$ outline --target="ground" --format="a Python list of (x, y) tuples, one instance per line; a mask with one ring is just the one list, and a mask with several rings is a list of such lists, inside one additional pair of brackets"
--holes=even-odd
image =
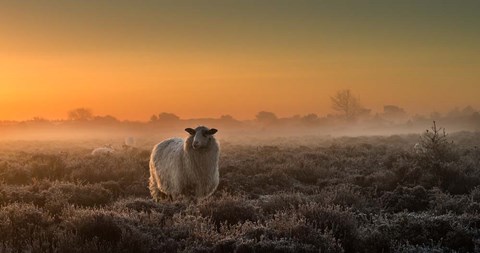
[(282, 138), (265, 141), (238, 143), (222, 140), (222, 152), (220, 166), (220, 185), (212, 197), (194, 203), (188, 200), (153, 202), (148, 191), (148, 161), (150, 153), (150, 145), (103, 156), (90, 156), (93, 141), (2, 142), (0, 159), (0, 252), (280, 252), (474, 252), (480, 250), (480, 236), (478, 230), (480, 223), (480, 151), (476, 146), (480, 141), (480, 133), (459, 133), (450, 135), (448, 145), (440, 150), (429, 150), (419, 154), (412, 148), (421, 136), (412, 135), (377, 137), (321, 138)]

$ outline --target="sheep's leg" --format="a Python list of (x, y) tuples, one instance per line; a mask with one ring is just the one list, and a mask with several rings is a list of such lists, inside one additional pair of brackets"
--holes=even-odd
[(150, 176), (149, 181), (149, 187), (151, 195), (154, 200), (158, 202), (159, 201), (162, 199), (166, 199), (167, 197), (167, 195), (159, 190), (157, 185), (156, 181), (153, 176)]

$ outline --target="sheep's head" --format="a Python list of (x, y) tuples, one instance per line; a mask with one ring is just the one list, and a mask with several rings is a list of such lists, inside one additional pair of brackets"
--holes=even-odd
[(210, 129), (206, 127), (202, 126), (200, 126), (194, 129), (190, 128), (187, 128), (184, 130), (190, 134), (192, 148), (195, 149), (199, 149), (203, 148), (208, 147), (211, 141), (214, 137), (213, 136), (217, 131), (217, 129), (212, 128)]

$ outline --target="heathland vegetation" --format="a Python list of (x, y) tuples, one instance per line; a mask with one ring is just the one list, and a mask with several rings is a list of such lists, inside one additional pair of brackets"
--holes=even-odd
[[(222, 149), (220, 161), (220, 186), (210, 198), (194, 203), (188, 200), (153, 202), (148, 191), (148, 162), (151, 148), (156, 141), (139, 143), (137, 148), (129, 149), (102, 156), (92, 156), (90, 151), (101, 143), (97, 140), (43, 141), (2, 141), (0, 149), (0, 251), (7, 252), (322, 252), (474, 252), (480, 250), (480, 148), (480, 133), (461, 132), (444, 135), (442, 130), (436, 127), (422, 134), (367, 137), (331, 137), (277, 138), (239, 142), (220, 138)], [(413, 149), (417, 142), (422, 148)]]

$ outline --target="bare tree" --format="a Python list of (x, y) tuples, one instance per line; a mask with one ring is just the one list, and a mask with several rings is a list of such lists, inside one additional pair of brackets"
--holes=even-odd
[(87, 108), (78, 108), (68, 112), (68, 118), (69, 120), (80, 121), (85, 121), (92, 120), (93, 118), (93, 114), (91, 110)]
[(342, 113), (348, 121), (355, 120), (360, 114), (364, 114), (368, 111), (362, 106), (356, 97), (354, 97), (350, 90), (342, 90), (337, 92), (335, 96), (331, 97), (332, 104), (332, 108), (337, 111)]

